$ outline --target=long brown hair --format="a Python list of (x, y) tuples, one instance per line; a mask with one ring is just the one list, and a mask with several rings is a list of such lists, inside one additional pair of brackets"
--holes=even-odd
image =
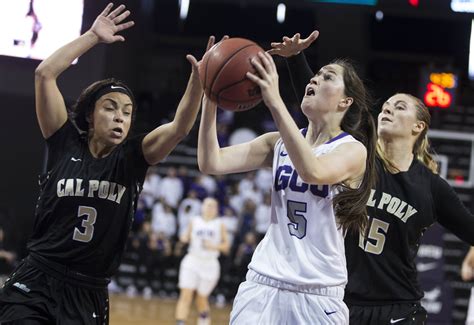
[[(418, 98), (412, 95), (405, 93), (397, 93), (406, 96), (411, 99), (416, 109), (416, 116), (418, 120), (425, 123), (425, 127), (418, 137), (415, 143), (412, 151), (416, 159), (422, 163), (434, 173), (438, 173), (438, 163), (434, 160), (431, 147), (427, 133), (428, 131), (431, 120), (431, 116), (429, 111), (425, 104)], [(377, 155), (382, 161), (385, 168), (391, 172), (399, 172), (399, 170), (385, 155), (379, 144), (377, 144)]]
[(344, 232), (348, 230), (355, 230), (364, 231), (368, 221), (366, 206), (371, 190), (375, 184), (376, 173), (375, 172), (375, 157), (376, 131), (375, 122), (371, 110), (371, 97), (357, 73), (353, 65), (348, 60), (337, 60), (331, 63), (336, 64), (343, 68), (343, 77), (345, 88), (345, 95), (353, 98), (353, 102), (342, 119), (341, 124), (342, 130), (350, 134), (356, 139), (365, 145), (367, 150), (366, 167), (360, 186), (357, 188), (352, 188), (342, 185), (340, 193), (335, 197), (333, 201), (335, 213)]

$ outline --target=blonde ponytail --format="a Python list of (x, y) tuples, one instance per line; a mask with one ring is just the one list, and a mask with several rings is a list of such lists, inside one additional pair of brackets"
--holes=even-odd
[(429, 140), (427, 134), (423, 135), (425, 136), (419, 138), (415, 144), (414, 149), (414, 154), (418, 160), (431, 170), (433, 173), (438, 174), (438, 163), (434, 159), (432, 154)]

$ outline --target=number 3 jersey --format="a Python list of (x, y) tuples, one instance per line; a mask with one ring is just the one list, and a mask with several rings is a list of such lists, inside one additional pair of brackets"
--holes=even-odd
[(143, 182), (148, 165), (144, 158), (141, 147), (143, 135), (126, 140), (115, 148), (109, 155), (103, 158), (93, 158), (86, 142), (69, 119), (57, 132), (47, 139), (48, 153), (47, 173), (40, 176), (40, 193), (36, 208), (34, 230), (28, 245), (29, 253), (39, 255), (54, 262), (62, 264), (83, 274), (100, 277), (108, 277), (118, 268), (120, 260), (128, 235), (135, 209), (134, 203)]
[[(252, 258), (248, 268), (262, 275), (281, 281), (293, 284), (314, 287), (345, 286), (347, 279), (343, 233), (336, 220), (333, 207), (333, 197), (338, 193), (337, 186), (307, 184), (301, 180), (289, 156), (281, 139), (275, 143), (273, 163), (273, 180), (271, 214), (271, 223), (264, 238), (259, 244)], [(345, 132), (340, 135), (313, 149), (314, 155), (319, 156), (324, 155), (332, 151), (341, 144), (358, 141)], [(305, 128), (303, 134), (307, 133)]]

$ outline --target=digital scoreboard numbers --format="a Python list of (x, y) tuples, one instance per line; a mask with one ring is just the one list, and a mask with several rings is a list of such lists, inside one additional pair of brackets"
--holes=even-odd
[(421, 96), (426, 106), (433, 108), (437, 107), (444, 109), (450, 108), (455, 102), (455, 94), (458, 82), (458, 77), (454, 72), (426, 70), (426, 69), (422, 71), (421, 80)]

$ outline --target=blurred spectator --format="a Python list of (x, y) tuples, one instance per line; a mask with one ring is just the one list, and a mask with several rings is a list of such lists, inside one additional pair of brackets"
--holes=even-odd
[(244, 201), (251, 200), (255, 205), (259, 205), (263, 200), (263, 196), (261, 191), (259, 191), (256, 184), (254, 183), (253, 183), (251, 188), (248, 188), (245, 192), (241, 192), (240, 195)]
[(203, 179), (204, 175), (200, 174), (194, 179), (195, 180), (191, 183), (190, 190), (196, 191), (198, 200), (199, 199), (202, 200), (208, 196), (207, 190), (203, 184)]
[(228, 125), (224, 124), (218, 124), (217, 127), (217, 137), (220, 147), (225, 147), (229, 145), (229, 129)]
[(234, 210), (239, 215), (240, 215), (243, 208), (243, 205), (244, 201), (238, 190), (238, 184), (234, 184), (233, 186), (230, 186), (229, 193), (229, 204)]
[(217, 185), (215, 180), (213, 176), (211, 176), (203, 174), (200, 179), (202, 180), (200, 181), (203, 187), (206, 189), (207, 195), (213, 197), (217, 189)]
[(169, 167), (167, 172), (167, 176), (162, 179), (161, 184), (161, 190), (160, 196), (164, 201), (164, 202), (174, 209), (177, 209), (180, 200), (182, 199), (184, 190), (183, 184), (180, 178), (177, 177), (177, 170), (173, 167)]
[(258, 170), (256, 174), (255, 181), (256, 184), (258, 189), (263, 193), (267, 193), (271, 192), (272, 187), (273, 183), (273, 177), (272, 172), (270, 168), (263, 168)]
[(232, 208), (228, 207), (224, 207), (224, 213), (221, 218), (221, 222), (225, 225), (227, 232), (230, 247), (233, 247), (235, 235), (236, 235), (238, 227), (238, 218)]
[(143, 185), (143, 189), (140, 194), (140, 198), (144, 200), (145, 206), (148, 210), (152, 208), (155, 201), (159, 198), (160, 194), (160, 184), (161, 178), (156, 172), (156, 168), (149, 168), (146, 175)]
[(197, 198), (197, 194), (195, 190), (190, 190), (187, 197), (180, 203), (178, 210), (178, 220), (179, 236), (181, 236), (186, 229), (190, 219), (192, 217), (199, 215), (201, 211), (201, 201)]
[(190, 189), (191, 184), (192, 182), (192, 178), (189, 173), (189, 169), (185, 166), (180, 166), (178, 169), (178, 176), (182, 183), (183, 187), (183, 196), (186, 196)]
[(253, 232), (255, 228), (255, 211), (256, 207), (255, 203), (251, 200), (245, 200), (244, 203), (242, 211), (240, 215), (239, 224), (238, 228), (240, 232), (240, 237), (242, 241), (243, 236), (248, 232)]
[(255, 174), (254, 172), (250, 172), (246, 174), (244, 178), (240, 180), (238, 187), (239, 194), (244, 195), (247, 193), (245, 192), (251, 191), (253, 190), (255, 181)]
[(255, 229), (257, 237), (257, 243), (264, 237), (267, 230), (270, 224), (271, 218), (271, 197), (270, 193), (264, 194), (264, 199), (262, 203), (258, 205), (255, 211)]
[(137, 203), (137, 207), (133, 221), (132, 228), (132, 232), (136, 232), (140, 230), (142, 226), (144, 221), (146, 220), (147, 212), (145, 201), (140, 197)]
[(162, 232), (167, 239), (171, 238), (176, 235), (177, 227), (176, 217), (171, 208), (168, 204), (163, 204), (162, 208), (157, 205), (161, 203), (157, 203), (153, 209), (152, 216), (152, 231), (156, 233)]
[(234, 122), (234, 112), (227, 110), (218, 110), (217, 115), (217, 125), (224, 125), (222, 124), (228, 125), (232, 125)]
[(227, 178), (223, 175), (217, 175), (215, 176), (216, 186), (216, 193), (215, 191), (214, 197), (218, 200), (220, 208), (221, 209), (220, 213), (223, 214), (223, 210), (226, 205), (226, 199), (228, 188), (228, 183)]
[(243, 242), (238, 246), (235, 256), (234, 260), (234, 264), (236, 268), (236, 272), (239, 278), (239, 281), (244, 281), (247, 271), (247, 267), (251, 260), (253, 254), (257, 245), (255, 233), (251, 232), (247, 232), (244, 236)]

